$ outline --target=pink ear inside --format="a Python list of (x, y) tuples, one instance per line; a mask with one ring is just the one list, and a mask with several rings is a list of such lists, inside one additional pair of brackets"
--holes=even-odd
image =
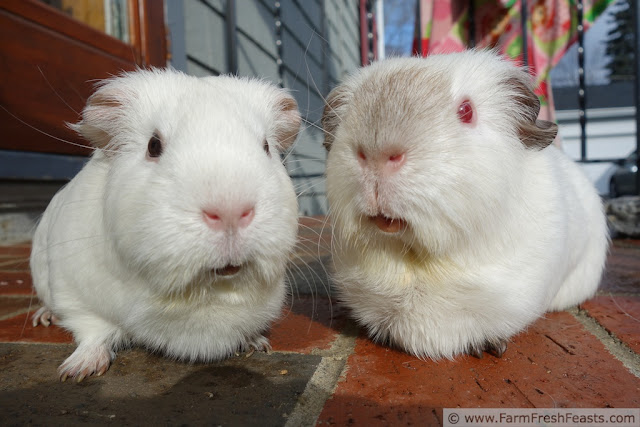
[[(121, 112), (122, 104), (110, 89), (110, 85), (108, 84), (101, 88), (90, 97), (82, 113), (82, 120), (75, 124), (69, 126), (78, 133), (95, 147), (101, 149), (110, 146), (114, 130), (118, 128), (118, 123)], [(117, 147), (110, 147), (111, 150)]]
[(280, 112), (278, 123), (278, 128), (276, 134), (279, 146), (283, 149), (288, 149), (294, 142), (298, 134), (301, 123), (301, 119), (295, 99), (288, 95), (284, 95), (284, 97), (278, 102), (277, 107)]

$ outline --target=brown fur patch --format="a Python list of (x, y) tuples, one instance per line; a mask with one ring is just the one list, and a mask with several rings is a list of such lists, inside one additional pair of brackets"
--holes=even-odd
[(348, 101), (347, 93), (349, 93), (347, 88), (344, 84), (338, 86), (332, 90), (327, 99), (324, 107), (321, 121), (324, 133), (324, 140), (323, 145), (329, 152), (335, 138), (335, 133), (340, 123), (340, 116), (338, 112)]
[(556, 124), (545, 120), (537, 120), (540, 109), (540, 101), (530, 87), (521, 80), (517, 78), (512, 78), (506, 84), (512, 87), (518, 94), (515, 98), (516, 103), (520, 104), (521, 108), (520, 110), (525, 113), (519, 123), (518, 132), (520, 140), (527, 148), (534, 149), (542, 149), (550, 145), (554, 140), (557, 134), (558, 129)]

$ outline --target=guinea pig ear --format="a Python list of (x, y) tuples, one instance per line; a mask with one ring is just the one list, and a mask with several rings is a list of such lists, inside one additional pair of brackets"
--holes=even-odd
[(330, 150), (335, 138), (335, 132), (341, 120), (340, 114), (345, 108), (349, 101), (351, 92), (345, 85), (340, 85), (332, 90), (326, 100), (326, 103), (323, 111), (323, 115), (321, 120), (324, 133), (324, 141), (323, 145), (328, 152)]
[(119, 92), (111, 82), (107, 82), (92, 95), (90, 96), (82, 113), (82, 120), (75, 124), (68, 124), (70, 128), (74, 130), (89, 142), (97, 149), (107, 149), (106, 151), (113, 151), (114, 147), (112, 143), (112, 139), (119, 125), (123, 105), (121, 100), (122, 96), (118, 96)]
[(275, 136), (281, 149), (288, 149), (296, 139), (300, 129), (301, 121), (301, 117), (298, 108), (297, 103), (293, 97), (286, 92), (282, 92), (282, 95), (276, 104), (276, 108), (279, 112)]
[(521, 142), (529, 149), (543, 149), (551, 144), (554, 140), (557, 134), (558, 128), (556, 124), (545, 120), (537, 120), (540, 109), (540, 101), (528, 84), (518, 78), (512, 78), (506, 83), (514, 90), (515, 96), (515, 101), (519, 107), (520, 115), (518, 119), (518, 131)]

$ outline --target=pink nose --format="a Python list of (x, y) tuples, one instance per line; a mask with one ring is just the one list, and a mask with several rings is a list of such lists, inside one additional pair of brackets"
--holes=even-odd
[(406, 161), (406, 157), (404, 153), (395, 153), (387, 156), (383, 160), (383, 168), (386, 172), (391, 174), (396, 172), (398, 170), (404, 165)]
[(399, 151), (395, 151), (388, 153), (384, 153), (371, 158), (369, 158), (361, 149), (357, 154), (359, 165), (364, 168), (373, 167), (388, 175), (394, 174), (396, 172), (406, 163), (406, 156), (404, 152)]
[(206, 224), (211, 228), (218, 231), (229, 230), (235, 230), (247, 227), (252, 221), (255, 215), (254, 206), (233, 206), (226, 208), (210, 208), (203, 210), (203, 217)]

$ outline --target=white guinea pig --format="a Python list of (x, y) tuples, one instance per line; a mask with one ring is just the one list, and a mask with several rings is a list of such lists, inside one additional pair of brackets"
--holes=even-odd
[(33, 318), (34, 327), (39, 321), (47, 326), (53, 318), (73, 333), (78, 348), (58, 369), (62, 379), (105, 373), (119, 348), (132, 342), (176, 359), (207, 361), (223, 358), (240, 349), (268, 349), (268, 341), (262, 334), (279, 314), (286, 292), (284, 277), (288, 258), (297, 238), (297, 201), (292, 183), (278, 155), (293, 143), (301, 123), (295, 100), (285, 91), (261, 81), (226, 76), (197, 78), (169, 69), (131, 72), (103, 82), (89, 99), (79, 123), (71, 126), (97, 148), (88, 163), (69, 184), (54, 197), (44, 214), (33, 239), (31, 266), (35, 289), (44, 305)]
[(397, 58), (379, 62), (358, 71), (330, 93), (324, 113), (325, 145), (329, 150), (326, 175), (334, 242), (332, 248), (334, 279), (341, 297), (375, 340), (391, 343), (420, 358), (449, 358), (466, 352), (481, 357), (484, 350), (501, 356), (509, 339), (549, 310), (561, 310), (590, 298), (599, 285), (608, 246), (608, 234), (601, 200), (579, 167), (551, 144), (558, 130), (555, 124), (537, 120), (540, 106), (527, 73), (491, 52), (469, 51), (460, 53), (419, 58)]

